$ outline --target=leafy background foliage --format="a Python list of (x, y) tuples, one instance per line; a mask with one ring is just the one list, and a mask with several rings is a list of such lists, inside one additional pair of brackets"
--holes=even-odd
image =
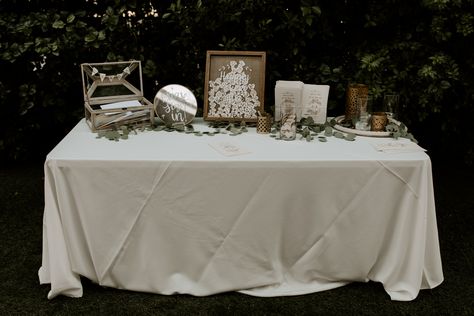
[(166, 84), (177, 83), (187, 86), (195, 93), (202, 108), (206, 50), (258, 50), (267, 52), (265, 105), (271, 112), (275, 80), (293, 80), (330, 85), (329, 115), (339, 115), (344, 112), (344, 95), (348, 82), (368, 83), (371, 94), (378, 100), (386, 93), (400, 92), (402, 100), (401, 117), (432, 157), (443, 158), (445, 154), (468, 163), (474, 163), (474, 134), (472, 130), (474, 92), (474, 51), (471, 47), (474, 42), (474, 0), (377, 1), (259, 0), (140, 1), (94, 0), (63, 1), (59, 0), (0, 0), (0, 104), (2, 111), (0, 130), (1, 160), (44, 159), (45, 154), (83, 117), (83, 102), (80, 69), (80, 63), (136, 59), (142, 61), (146, 97), (151, 101), (157, 91)]

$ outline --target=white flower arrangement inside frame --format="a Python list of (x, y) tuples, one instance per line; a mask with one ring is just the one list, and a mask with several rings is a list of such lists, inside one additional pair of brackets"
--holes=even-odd
[(219, 70), (220, 76), (214, 80), (209, 82), (209, 94), (208, 98), (209, 106), (209, 115), (215, 117), (250, 118), (256, 118), (260, 103), (254, 82), (249, 84), (250, 78), (250, 74), (253, 70), (245, 64), (244, 60), (232, 60), (226, 65), (222, 66)]

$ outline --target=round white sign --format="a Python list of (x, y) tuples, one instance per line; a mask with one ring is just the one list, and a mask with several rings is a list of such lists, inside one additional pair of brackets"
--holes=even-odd
[(181, 122), (187, 124), (193, 120), (197, 111), (197, 101), (193, 93), (187, 88), (181, 85), (176, 84), (172, 84), (164, 87), (159, 90), (154, 99), (154, 106), (156, 115), (163, 121), (168, 124), (177, 123)]

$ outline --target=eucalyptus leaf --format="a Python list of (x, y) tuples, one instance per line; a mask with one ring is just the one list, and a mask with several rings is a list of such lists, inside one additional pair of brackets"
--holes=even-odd
[(354, 141), (356, 137), (357, 136), (353, 133), (349, 133), (343, 137), (345, 138), (343, 139), (350, 141)]
[(174, 123), (172, 124), (172, 128), (176, 130), (177, 131), (183, 131), (185, 130), (185, 126), (184, 123), (180, 122), (178, 123)]
[(106, 132), (105, 137), (109, 139), (109, 140), (113, 140), (118, 141), (120, 137), (120, 135), (118, 131), (115, 130), (111, 130)]
[(313, 117), (309, 116), (310, 117), (305, 117), (301, 118), (299, 123), (302, 125), (306, 125), (306, 126), (310, 125), (314, 125), (315, 123)]
[(399, 128), (396, 124), (392, 123), (391, 123), (387, 125), (385, 129), (388, 132), (395, 132), (399, 130)]
[(301, 133), (303, 137), (308, 137), (306, 136), (310, 135), (310, 132), (308, 127), (305, 127), (302, 131)]
[(333, 132), (333, 128), (329, 126), (326, 126), (325, 131), (325, 136), (332, 136)]
[(318, 139), (320, 142), (327, 142), (327, 138), (323, 136), (319, 136)]
[(318, 125), (314, 125), (316, 126), (311, 126), (310, 129), (314, 132), (316, 133), (320, 133), (321, 131), (321, 127)]
[(337, 131), (335, 132), (334, 133), (334, 137), (339, 138), (344, 138), (344, 134), (338, 131)]
[(412, 142), (417, 143), (419, 142), (414, 138), (413, 134), (409, 133), (407, 133), (405, 137), (411, 140)]

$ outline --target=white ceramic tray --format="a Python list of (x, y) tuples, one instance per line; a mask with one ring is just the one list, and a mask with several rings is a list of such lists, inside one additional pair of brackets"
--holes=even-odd
[[(360, 136), (377, 137), (391, 137), (391, 132), (381, 131), (368, 131), (360, 130), (349, 128), (339, 125), (344, 119), (345, 117), (344, 115), (334, 118), (337, 124), (333, 127), (337, 130), (347, 133), (352, 133)], [(400, 126), (400, 122), (394, 119), (389, 119), (389, 122), (393, 123)]]

